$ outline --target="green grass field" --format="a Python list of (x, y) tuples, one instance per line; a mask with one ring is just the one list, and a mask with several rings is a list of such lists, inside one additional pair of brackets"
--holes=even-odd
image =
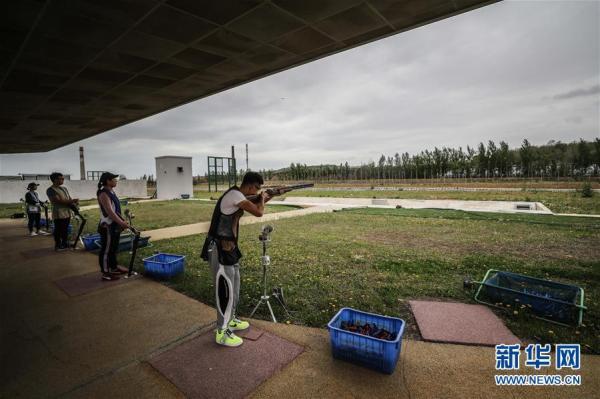
[[(584, 316), (584, 325), (578, 328), (555, 325), (531, 317), (525, 309), (495, 310), (505, 321), (512, 331), (527, 342), (559, 343), (564, 342), (580, 342), (585, 352), (600, 352), (600, 220), (588, 218), (478, 213), (452, 211), (389, 209), (361, 209), (324, 214), (316, 214), (274, 222), (275, 229), (269, 252), (271, 256), (270, 285), (283, 287), (293, 317), (290, 322), (322, 328), (340, 308), (347, 306), (378, 313), (402, 317), (409, 322), (408, 336), (419, 336), (406, 301), (415, 298), (430, 298), (473, 303), (473, 292), (463, 290), (462, 281), (467, 276), (480, 281), (488, 269), (495, 268), (578, 285), (585, 289), (587, 311)], [(186, 255), (186, 273), (165, 284), (207, 304), (214, 305), (213, 283), (208, 267), (198, 256), (205, 235), (154, 242), (154, 248), (141, 250), (136, 265), (141, 269), (141, 259), (156, 250)], [(240, 246), (245, 255), (242, 259), (242, 285), (240, 314), (247, 317), (261, 292), (260, 246), (257, 237), (259, 225), (241, 226)], [(277, 315), (283, 317), (282, 311), (275, 305)], [(121, 254), (121, 262), (126, 262), (127, 254)], [(267, 318), (264, 308), (260, 317)]]
[[(122, 211), (129, 208), (135, 216), (133, 223), (139, 230), (143, 231), (167, 227), (210, 221), (215, 204), (210, 202), (200, 201), (191, 201), (176, 200), (172, 201), (160, 201), (140, 203), (134, 203), (122, 206)], [(87, 220), (85, 231), (86, 233), (95, 232), (97, 228), (99, 220), (99, 209), (94, 209), (81, 212)], [(289, 210), (298, 209), (297, 207), (276, 205), (268, 205), (265, 209), (266, 213), (280, 212)]]

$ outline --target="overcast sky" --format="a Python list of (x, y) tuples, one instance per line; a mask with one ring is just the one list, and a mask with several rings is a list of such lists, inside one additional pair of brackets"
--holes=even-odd
[(110, 170), (133, 178), (155, 173), (154, 157), (165, 155), (193, 156), (193, 174), (205, 174), (207, 155), (229, 156), (231, 145), (235, 145), (239, 167), (245, 167), (244, 144), (249, 143), (250, 169), (279, 168), (297, 162), (309, 164), (348, 162), (353, 165), (404, 152), (414, 153), (437, 146), (474, 146), (481, 142), (506, 140), (511, 147), (517, 147), (525, 137), (535, 144), (543, 144), (552, 139), (568, 142), (581, 138), (591, 140), (600, 136), (600, 1), (505, 1), (340, 53), (230, 90), (47, 153), (1, 155), (0, 174), (45, 173), (57, 170), (79, 177), (78, 146), (84, 145), (87, 170)]

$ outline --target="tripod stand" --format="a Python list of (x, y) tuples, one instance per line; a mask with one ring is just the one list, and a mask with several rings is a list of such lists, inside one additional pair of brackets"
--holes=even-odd
[(259, 240), (262, 244), (262, 252), (261, 261), (263, 268), (263, 292), (258, 303), (257, 304), (250, 315), (251, 318), (259, 308), (261, 304), (266, 303), (270, 313), (273, 322), (277, 323), (270, 301), (270, 297), (273, 296), (280, 304), (289, 315), (283, 299), (283, 292), (281, 288), (274, 288), (272, 295), (267, 295), (267, 268), (270, 264), (270, 258), (267, 254), (267, 243), (271, 241), (270, 234), (273, 230), (273, 226), (267, 225), (262, 228), (261, 234), (259, 236)]

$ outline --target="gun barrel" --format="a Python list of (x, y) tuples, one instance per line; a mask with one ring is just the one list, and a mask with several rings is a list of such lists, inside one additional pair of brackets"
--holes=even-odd
[(314, 187), (314, 183), (305, 183), (303, 184), (302, 184), (287, 186), (286, 189), (293, 190), (295, 190), (305, 188)]
[[(266, 188), (266, 192), (272, 196), (276, 196), (294, 190), (305, 188), (314, 187), (314, 183), (307, 183), (303, 184), (275, 187)], [(255, 195), (247, 196), (246, 199), (254, 202), (260, 198), (260, 193)]]

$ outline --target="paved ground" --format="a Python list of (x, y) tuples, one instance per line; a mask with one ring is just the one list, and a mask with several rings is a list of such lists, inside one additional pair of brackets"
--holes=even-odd
[[(0, 398), (49, 397), (182, 398), (182, 392), (148, 364), (149, 360), (211, 329), (215, 310), (149, 279), (142, 278), (71, 298), (52, 282), (56, 280), (97, 270), (96, 257), (82, 252), (52, 253), (50, 237), (25, 237), (24, 222), (0, 219), (0, 291), (1, 361)], [(388, 376), (331, 359), (327, 330), (250, 320), (253, 325), (304, 347), (304, 352), (285, 368), (257, 388), (250, 396), (257, 398), (392, 398), (593, 398), (600, 389), (600, 356), (583, 356), (581, 373), (583, 385), (579, 387), (537, 388), (499, 387), (494, 386), (494, 348), (451, 345), (404, 340), (401, 356), (395, 374)], [(48, 255), (27, 259), (20, 252), (43, 247), (48, 248)], [(541, 374), (557, 373), (552, 369)]]

